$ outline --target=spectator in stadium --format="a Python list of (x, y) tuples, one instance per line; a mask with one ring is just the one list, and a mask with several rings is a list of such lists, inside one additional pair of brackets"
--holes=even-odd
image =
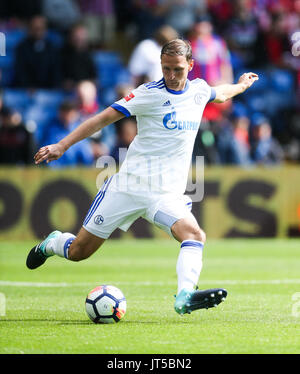
[(212, 0), (214, 1), (209, 1), (207, 2), (207, 6), (209, 13), (212, 17), (214, 19), (214, 23), (216, 30), (219, 34), (222, 34), (228, 24), (229, 21), (232, 16), (233, 12), (233, 4), (232, 0)]
[(111, 156), (114, 157), (115, 161), (120, 163), (120, 164), (124, 161), (126, 154), (126, 153), (121, 150), (121, 153), (120, 151), (121, 147), (123, 149), (128, 149), (129, 146), (133, 140), (137, 133), (137, 125), (136, 121), (134, 117), (126, 117), (119, 121), (117, 128), (117, 142), (115, 146), (110, 153)]
[(68, 90), (74, 89), (77, 83), (83, 80), (90, 80), (95, 81), (97, 77), (96, 68), (89, 48), (88, 39), (88, 32), (85, 26), (81, 24), (76, 24), (71, 28), (68, 39), (62, 51), (62, 61), (63, 83), (64, 88)]
[[(80, 120), (84, 121), (93, 115), (95, 115), (100, 109), (100, 107), (97, 92), (97, 88), (94, 82), (90, 81), (82, 81), (77, 85), (76, 90), (77, 97), (78, 101), (78, 105), (80, 116)], [(100, 131), (94, 134), (90, 139), (94, 160), (101, 156), (109, 153), (109, 150), (114, 146), (116, 137), (115, 134), (115, 127), (114, 125), (106, 127)]]
[(173, 28), (167, 25), (161, 27), (154, 33), (153, 38), (146, 39), (137, 44), (130, 58), (128, 66), (129, 71), (132, 77), (132, 82), (135, 87), (139, 86), (141, 84), (146, 82), (158, 80), (162, 78), (162, 73), (160, 59), (160, 54), (162, 46), (169, 41), (177, 38), (178, 34)]
[[(209, 85), (214, 86), (225, 83), (232, 83), (233, 79), (233, 73), (230, 58), (230, 54), (225, 41), (213, 32), (213, 25), (209, 15), (198, 17), (191, 30), (190, 37), (190, 42), (193, 50), (194, 66), (188, 77), (192, 80), (196, 78), (201, 78), (208, 82)], [(222, 104), (208, 103), (203, 114), (203, 118), (209, 121), (220, 121), (223, 117), (222, 113), (228, 109), (232, 103), (229, 101)]]
[(164, 9), (162, 8), (157, 0), (130, 0), (130, 5), (132, 9), (132, 14), (136, 28), (136, 36), (139, 41), (146, 39), (151, 38), (156, 30), (164, 24)]
[(116, 20), (115, 22), (114, 4), (114, 0), (78, 0), (79, 5), (82, 13), (82, 21), (87, 28), (88, 29), (89, 41), (90, 44), (97, 47), (109, 47), (114, 38), (115, 28)]
[(163, 14), (164, 18), (164, 22), (174, 28), (179, 34), (182, 37), (186, 35), (192, 25), (195, 23), (197, 16), (201, 15), (205, 13), (207, 8), (207, 0), (158, 0), (158, 3), (161, 9), (161, 13)]
[(250, 150), (249, 131), (250, 121), (248, 117), (247, 110), (242, 104), (236, 104), (233, 109), (230, 121), (224, 118), (221, 130), (218, 132), (217, 145), (221, 164), (227, 164), (245, 166), (251, 165)]
[(252, 131), (251, 154), (253, 160), (256, 164), (273, 165), (279, 164), (283, 161), (284, 155), (283, 149), (279, 143), (276, 139), (272, 137), (272, 129), (271, 125), (269, 121), (266, 117), (262, 116), (258, 116), (253, 122), (252, 127)]
[(41, 0), (43, 14), (49, 21), (54, 28), (62, 32), (66, 32), (76, 23), (80, 21), (81, 15), (79, 7), (76, 0)]
[(114, 10), (116, 21), (116, 31), (122, 33), (127, 32), (127, 28), (132, 26), (135, 22), (134, 16), (135, 12), (135, 10), (133, 4), (136, 0), (127, 0), (125, 3), (124, 0), (114, 0)]
[[(62, 136), (66, 136), (71, 132), (79, 125), (80, 121), (80, 116), (77, 104), (71, 101), (64, 101), (59, 108), (58, 118), (51, 125), (46, 127), (42, 138), (43, 140), (43, 144), (52, 144), (56, 143), (58, 139)], [(76, 145), (69, 155), (67, 155), (59, 160), (55, 161), (56, 162), (50, 165), (53, 167), (74, 167), (80, 165), (86, 165), (84, 166), (92, 165), (94, 160), (91, 146), (89, 140), (85, 139), (77, 144)]]
[(271, 22), (269, 28), (265, 31), (264, 36), (264, 41), (267, 59), (268, 63), (278, 67), (283, 68), (288, 67), (284, 58), (285, 53), (290, 51), (292, 47), (289, 41), (286, 28), (286, 19), (284, 14), (277, 13), (273, 13), (271, 17)]
[[(300, 0), (252, 0), (250, 1), (243, 1), (241, 5), (248, 11), (254, 15), (258, 23), (260, 29), (263, 31), (267, 30), (270, 26), (271, 22), (271, 16), (274, 14), (284, 14), (289, 27), (292, 27), (299, 18), (300, 4)], [(211, 0), (208, 2), (208, 6), (210, 13), (214, 18), (216, 27), (220, 30), (225, 30), (226, 26), (230, 26), (230, 19), (232, 18), (234, 10), (234, 3), (240, 6), (237, 1), (227, 0)]]
[(28, 31), (28, 35), (17, 47), (15, 61), (15, 86), (34, 89), (43, 88), (55, 88), (59, 86), (61, 82), (61, 76), (59, 58), (59, 54), (57, 50), (47, 38), (47, 21), (45, 17), (39, 15), (33, 17), (29, 22)]
[(7, 107), (3, 107), (0, 113), (0, 164), (20, 165), (25, 164), (33, 164), (33, 150), (34, 146), (33, 142), (33, 138), (30, 132), (27, 130), (22, 122), (21, 117), (18, 113)]
[(232, 67), (230, 60), (230, 55), (225, 41), (219, 36), (213, 33), (213, 25), (209, 15), (198, 17), (191, 30), (190, 37), (190, 42), (193, 50), (194, 66), (192, 70), (189, 74), (189, 79), (201, 78), (207, 81), (212, 86), (224, 83), (232, 83), (233, 79)]
[(261, 62), (261, 53), (263, 53), (263, 47), (260, 43), (262, 39), (260, 33), (259, 25), (254, 13), (251, 0), (235, 0), (233, 8), (233, 17), (231, 18), (225, 31), (226, 38), (237, 68), (248, 68), (256, 65), (256, 58)]
[(193, 151), (192, 160), (193, 164), (195, 164), (197, 159), (195, 158), (198, 156), (203, 156), (205, 164), (208, 165), (218, 164), (220, 163), (218, 150), (216, 142), (216, 135), (219, 129), (219, 124), (215, 123), (205, 120), (203, 120), (199, 129), (196, 137)]
[(89, 116), (93, 115), (97, 112), (99, 111), (99, 105), (97, 95), (97, 88), (94, 82), (89, 80), (86, 80), (79, 82), (77, 86), (76, 87), (76, 92), (78, 100), (80, 116), (82, 121), (86, 120)]

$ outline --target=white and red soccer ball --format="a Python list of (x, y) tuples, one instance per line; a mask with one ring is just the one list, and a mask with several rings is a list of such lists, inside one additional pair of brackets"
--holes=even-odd
[(97, 287), (90, 291), (86, 298), (85, 305), (86, 311), (90, 319), (95, 323), (102, 323), (106, 324), (119, 322), (124, 316), (126, 312), (126, 300), (121, 290), (116, 287), (109, 285), (102, 285)]

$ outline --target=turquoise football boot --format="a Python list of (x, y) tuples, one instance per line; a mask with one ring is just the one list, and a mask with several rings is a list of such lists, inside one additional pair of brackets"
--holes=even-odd
[(227, 296), (227, 290), (220, 288), (214, 288), (216, 289), (200, 290), (194, 290), (182, 289), (176, 297), (174, 308), (177, 313), (181, 315), (186, 313), (190, 314), (192, 311), (200, 309), (206, 309), (210, 308), (215, 307), (219, 304), (224, 301)]
[(43, 264), (49, 257), (53, 256), (46, 253), (46, 247), (49, 241), (54, 238), (61, 234), (61, 232), (57, 230), (50, 233), (45, 240), (40, 243), (31, 249), (27, 257), (26, 264), (26, 266), (30, 269), (35, 269)]

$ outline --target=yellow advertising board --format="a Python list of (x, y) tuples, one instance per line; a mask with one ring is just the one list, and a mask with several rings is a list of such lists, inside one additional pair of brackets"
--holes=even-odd
[[(255, 168), (245, 169), (229, 167), (205, 167), (204, 196), (202, 200), (193, 202), (193, 213), (209, 238), (260, 237), (300, 237), (300, 166), (286, 166), (278, 168)], [(73, 169), (51, 170), (45, 167), (34, 167), (30, 168), (0, 168), (0, 239), (25, 239), (42, 238), (50, 231), (54, 229), (76, 233), (79, 229), (101, 182), (108, 173), (101, 172), (97, 169)], [(116, 238), (128, 235), (141, 238), (158, 236), (165, 237), (165, 233), (140, 218), (129, 230), (126, 234), (118, 230), (111, 237)]]

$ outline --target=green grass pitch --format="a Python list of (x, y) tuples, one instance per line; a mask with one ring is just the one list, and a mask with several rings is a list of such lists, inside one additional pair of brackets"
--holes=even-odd
[[(228, 291), (227, 300), (216, 308), (196, 311), (189, 315), (180, 316), (174, 312), (173, 306), (177, 283), (175, 267), (179, 246), (174, 240), (127, 240), (109, 240), (93, 257), (79, 263), (72, 263), (58, 257), (51, 258), (39, 269), (32, 271), (26, 269), (25, 262), (28, 250), (33, 246), (34, 242), (0, 242), (0, 292), (2, 302), (0, 320), (0, 353), (109, 353), (113, 354), (148, 353), (158, 354), (229, 353), (300, 353), (300, 240), (230, 240), (208, 241), (204, 249), (204, 264), (199, 283), (199, 288), (225, 287)], [(111, 284), (120, 288), (127, 298), (127, 312), (123, 321), (113, 325), (95, 325), (87, 317), (84, 306), (85, 297), (90, 290), (99, 284)]]

